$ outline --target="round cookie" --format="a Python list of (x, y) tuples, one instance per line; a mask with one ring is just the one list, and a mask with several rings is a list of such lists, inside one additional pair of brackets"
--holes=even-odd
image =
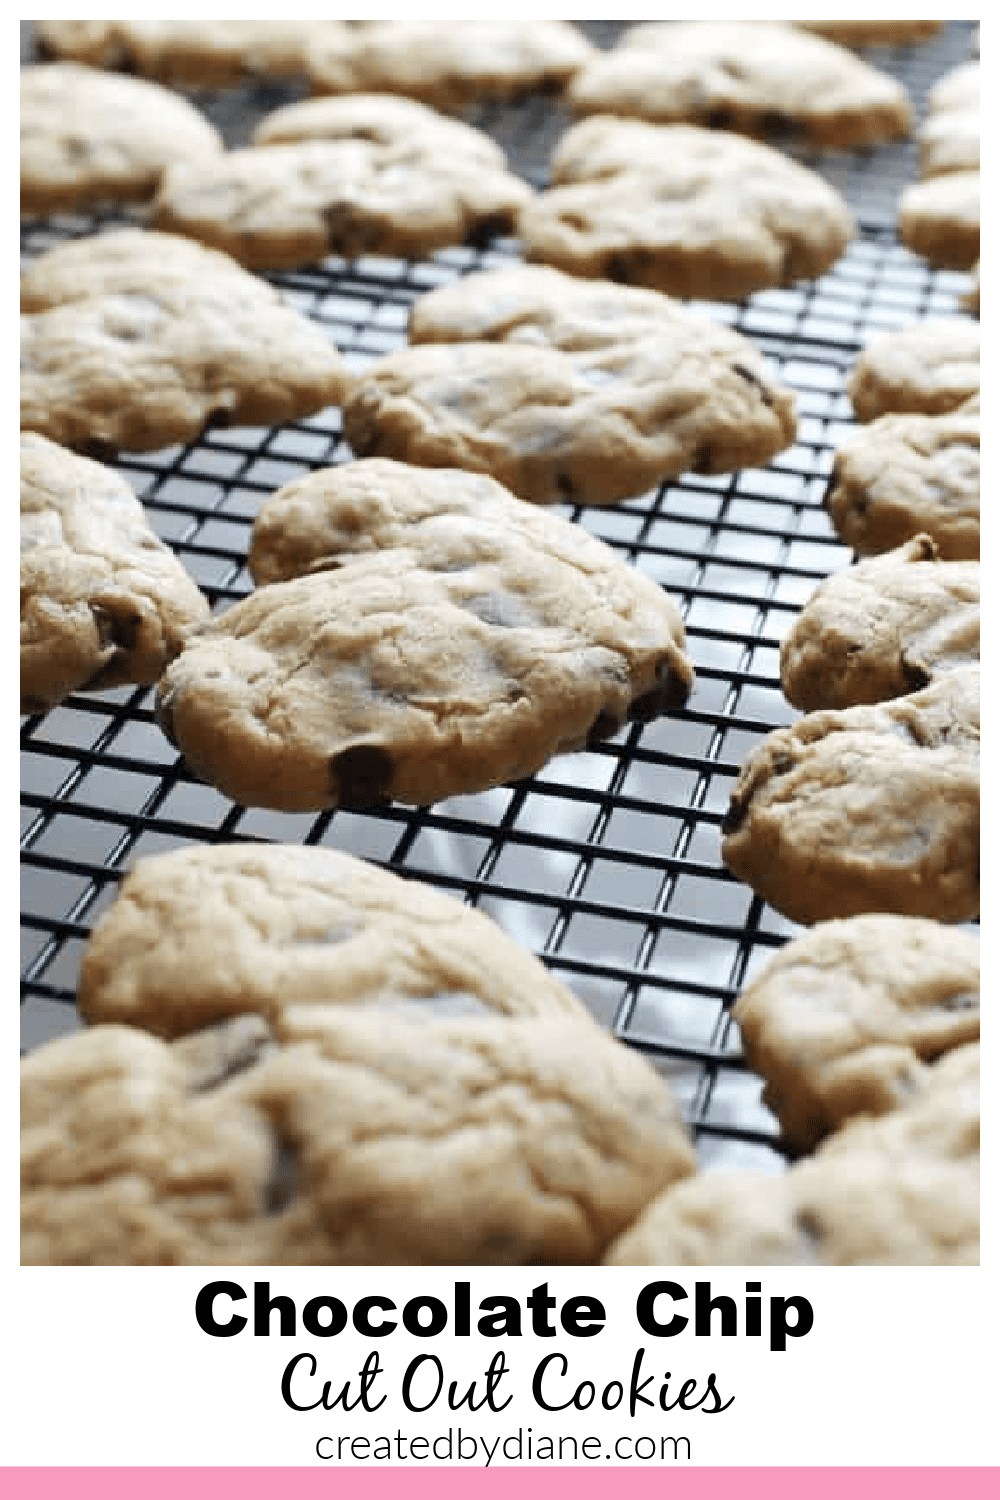
[(882, 705), (816, 712), (768, 735), (750, 754), (739, 773), (722, 826), (722, 858), (728, 868), (787, 918), (804, 923), (881, 911), (954, 922), (974, 919), (979, 911), (979, 668), (958, 668), (918, 692)]
[(337, 35), (345, 29), (343, 22), (334, 20), (206, 20), (185, 18), (169, 20), (132, 19), (106, 20), (59, 19), (35, 21), (39, 51), (47, 56), (71, 58), (94, 66), (140, 73), (174, 86), (217, 87), (257, 78), (289, 78), (304, 73), (306, 47), (320, 35)]
[(790, 125), (824, 147), (868, 146), (911, 133), (914, 115), (906, 89), (899, 82), (834, 43), (779, 22), (725, 21), (651, 22), (632, 27), (611, 51), (597, 56), (573, 80), (567, 93), (572, 108), (579, 114), (630, 116), (661, 124), (684, 122), (755, 134)]
[(731, 1013), (739, 1025), (747, 1062), (765, 1079), (764, 1102), (779, 1118), (784, 1146), (802, 1154), (854, 1115), (879, 1115), (898, 1107), (923, 1085), (929, 1062), (954, 1048), (979, 1039), (979, 937), (965, 930), (922, 919), (880, 914), (821, 923), (780, 950), (738, 998)]
[(445, 115), (413, 99), (392, 94), (354, 94), (316, 97), (282, 107), (265, 116), (254, 130), (253, 145), (267, 146), (313, 140), (332, 141), (366, 141), (381, 148), (426, 150), (475, 159), (486, 168), (503, 169), (507, 165), (505, 153), (488, 135), (465, 122)]
[(529, 257), (575, 274), (651, 287), (678, 297), (740, 299), (756, 291), (822, 275), (839, 257), (855, 232), (853, 215), (841, 195), (813, 171), (768, 146), (733, 133), (687, 125), (659, 125), (598, 115), (574, 125), (561, 139), (552, 158), (552, 187), (529, 200), (519, 214), (518, 231)]
[(279, 269), (314, 263), (335, 252), (351, 259), (368, 252), (418, 258), (442, 247), (512, 232), (518, 211), (533, 195), (528, 185), (502, 166), (489, 165), (469, 152), (454, 149), (446, 131), (438, 137), (428, 130), (408, 143), (386, 147), (366, 139), (305, 140), (233, 151), (210, 162), (186, 163), (164, 175), (152, 211), (158, 229), (183, 234), (224, 251), (249, 269)]
[[(684, 704), (693, 681), (680, 616), (665, 592), (580, 527), (526, 504), (478, 476), (413, 473), (403, 466), (383, 464), (358, 476), (356, 467), (317, 473), (291, 489), (291, 506), (311, 505), (322, 554), (308, 575), (265, 585), (197, 633), (159, 682), (156, 716), (195, 772), (238, 802), (289, 809), (368, 806), (391, 799), (424, 804), (532, 774), (551, 757), (616, 733), (629, 718), (646, 720)], [(254, 567), (269, 549), (257, 532)]]
[(604, 1255), (605, 1265), (917, 1265), (973, 1265), (979, 1262), (979, 1139), (980, 1135), (979, 1044), (953, 1050), (921, 1075), (920, 1085), (910, 1099), (879, 1119), (857, 1118), (828, 1138), (815, 1154), (780, 1175), (708, 1171), (686, 1179), (657, 1197)]
[(825, 579), (804, 606), (781, 645), (781, 681), (786, 698), (801, 710), (836, 709), (881, 702), (915, 690), (957, 666), (978, 663), (980, 651), (980, 589), (978, 561), (942, 561), (932, 540), (924, 534), (885, 554), (847, 568)]
[(130, 486), (110, 469), (72, 454), (36, 433), (20, 434), (20, 667), (22, 712), (35, 712), (53, 707), (74, 691), (155, 682), (190, 630), (209, 617), (209, 605), (171, 550), (157, 538)]
[(850, 437), (835, 454), (830, 486), (824, 502), (839, 537), (861, 555), (879, 554), (898, 547), (920, 532), (930, 535), (942, 558), (952, 560), (980, 558), (980, 415), (978, 394), (955, 410), (937, 416), (901, 415), (880, 418)]
[(26, 1264), (364, 1265), (593, 1263), (655, 1193), (693, 1170), (694, 1157), (672, 1097), (652, 1067), (589, 1023), (517, 1019), (420, 1022), (358, 1011), (319, 1015), (287, 1015), (275, 1034), (255, 1015), (171, 1045), (131, 1028), (103, 1025), (46, 1045), (21, 1064), (21, 1254)]
[(339, 353), (320, 328), (283, 302), (277, 292), (224, 255), (176, 237), (128, 229), (107, 232), (54, 248), (33, 261), (22, 281), (21, 356), (21, 424), (70, 448), (146, 450), (195, 439), (209, 422), (218, 425), (271, 425), (295, 420), (338, 402), (350, 381)]
[(980, 171), (963, 170), (949, 172), (909, 186), (900, 195), (897, 218), (898, 235), (904, 244), (935, 267), (969, 270), (980, 257)]
[(980, 325), (967, 318), (932, 318), (876, 337), (858, 356), (847, 381), (847, 392), (858, 420), (866, 423), (888, 413), (919, 412), (931, 415), (953, 410), (980, 391)]
[(345, 34), (324, 33), (316, 37), (307, 54), (307, 71), (314, 94), (394, 93), (414, 97), (442, 110), (459, 111), (484, 99), (508, 99), (532, 90), (560, 88), (595, 52), (591, 44), (575, 26), (563, 20), (514, 18), (485, 20), (451, 19), (444, 25), (439, 21), (423, 18), (377, 22)]
[(526, 500), (601, 505), (625, 498), (686, 470), (712, 474), (766, 462), (795, 439), (794, 395), (774, 381), (763, 358), (744, 337), (655, 293), (581, 281), (544, 267), (519, 267), (467, 277), (418, 299), (409, 316), (412, 346), (377, 360), (355, 383), (344, 407), (344, 433), (356, 456), (385, 456), (428, 467), (457, 467), (489, 474)]
[(154, 83), (138, 79), (116, 77), (73, 63), (28, 66), (20, 71), (20, 186), (22, 215), (39, 215), (71, 209), (101, 200), (138, 201), (152, 198), (168, 166), (220, 157), (224, 146), (217, 130), (191, 103)]
[(534, 958), (514, 943), (487, 917), (425, 886), (326, 847), (246, 844), (187, 847), (139, 860), (125, 879), (116, 900), (96, 924), (82, 954), (77, 998), (80, 1012), (88, 1023), (128, 1023), (169, 1039), (252, 1010), (276, 1027), (289, 1007), (352, 1006), (413, 1013), (423, 1017), (508, 1016), (588, 1019), (582, 1005)]

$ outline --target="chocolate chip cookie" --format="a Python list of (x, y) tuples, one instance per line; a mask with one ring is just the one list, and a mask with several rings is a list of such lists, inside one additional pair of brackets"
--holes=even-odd
[(630, 28), (611, 51), (597, 56), (571, 81), (568, 99), (576, 113), (630, 116), (662, 124), (684, 122), (757, 135), (778, 127), (794, 127), (823, 147), (869, 146), (911, 133), (914, 113), (904, 85), (833, 42), (778, 22), (726, 21), (649, 22)]
[(761, 355), (742, 336), (655, 293), (572, 279), (546, 267), (519, 267), (467, 277), (416, 301), (410, 319), (411, 347), (378, 359), (356, 382), (344, 407), (344, 433), (356, 456), (384, 456), (431, 467), (452, 466), (490, 474), (526, 500), (611, 504), (685, 470), (713, 474), (766, 461), (793, 441), (796, 429), (794, 395), (773, 380)]
[[(306, 575), (260, 588), (195, 635), (158, 684), (157, 717), (194, 772), (240, 803), (290, 809), (368, 806), (392, 799), (422, 804), (530, 775), (551, 757), (616, 733), (628, 719), (646, 720), (683, 704), (693, 683), (679, 613), (664, 591), (579, 527), (522, 502), (478, 476), (416, 472), (385, 463), (317, 473), (288, 491), (277, 505), (304, 516), (319, 553)], [(265, 577), (277, 571), (266, 556), (301, 554), (300, 543), (266, 541), (263, 520), (255, 538), (253, 566)]]
[(103, 466), (72, 454), (38, 434), (22, 432), (20, 491), (20, 602), (21, 710), (29, 713), (51, 708), (75, 691), (156, 682), (166, 662), (176, 654), (189, 630), (209, 617), (208, 604), (171, 550), (156, 537), (137, 498), (124, 480)]
[(878, 911), (956, 922), (975, 918), (979, 911), (979, 669), (967, 667), (945, 674), (921, 691), (881, 705), (815, 712), (769, 735), (749, 754), (738, 776), (722, 826), (722, 857), (728, 868), (786, 917), (804, 924)]
[(781, 949), (736, 1000), (732, 1013), (739, 1026), (747, 1061), (765, 1080), (764, 1101), (780, 1120), (785, 1147), (802, 1154), (851, 1117), (881, 1115), (902, 1105), (923, 1086), (933, 1059), (979, 1038), (979, 937), (963, 929), (921, 919), (887, 915), (868, 915), (822, 923)]
[(276, 1027), (286, 1012), (297, 1007), (365, 1007), (428, 1018), (511, 1016), (586, 1021), (586, 1013), (571, 993), (487, 917), (428, 887), (327, 847), (245, 843), (186, 847), (136, 861), (116, 899), (96, 924), (82, 954), (77, 999), (82, 1016), (90, 1023), (123, 1023), (170, 1039), (251, 1010)]
[(21, 1069), (21, 1256), (25, 1264), (364, 1265), (593, 1263), (653, 1195), (694, 1169), (693, 1153), (668, 1088), (648, 1064), (588, 1022), (512, 1019), (421, 1020), (354, 1010), (320, 1015), (316, 1006), (286, 1014), (275, 1027), (250, 1014), (170, 1045), (131, 1027), (99, 1026), (49, 1044), (28, 1057)]
[(980, 415), (978, 394), (956, 409), (939, 415), (899, 415), (882, 417), (855, 433), (837, 451), (825, 504), (839, 537), (860, 554), (871, 555), (889, 551), (921, 532), (930, 535), (943, 559), (978, 559), (980, 552)]
[(605, 1265), (974, 1265), (979, 1263), (979, 1183), (980, 1157), (979, 1045), (973, 1044), (953, 1050), (928, 1070), (910, 1101), (875, 1120), (857, 1118), (828, 1138), (815, 1154), (781, 1176), (716, 1171), (690, 1177), (657, 1197), (605, 1255)]
[(558, 143), (552, 161), (552, 187), (531, 199), (520, 212), (518, 232), (529, 257), (575, 274), (650, 287), (682, 298), (739, 299), (757, 291), (820, 275), (838, 259), (855, 232), (854, 218), (842, 196), (816, 173), (770, 147), (733, 133), (690, 125), (660, 125), (599, 115), (573, 126)]
[(175, 163), (211, 160), (222, 155), (222, 139), (207, 119), (188, 101), (150, 81), (112, 76), (74, 63), (22, 67), (20, 74), (20, 186), (22, 215), (43, 215), (104, 200), (124, 202), (148, 200), (153, 196), (166, 169)]
[(339, 402), (349, 381), (341, 356), (320, 328), (283, 303), (276, 290), (223, 255), (174, 236), (132, 229), (107, 232), (55, 247), (31, 263), (21, 283), (21, 424), (72, 449), (141, 451), (195, 439), (207, 425), (269, 425), (291, 421)]
[(801, 710), (848, 708), (857, 704), (878, 703), (921, 688), (943, 673), (980, 660), (980, 586), (978, 561), (942, 561), (931, 538), (922, 533), (899, 548), (842, 570), (826, 579), (807, 602), (781, 644), (781, 683), (787, 699)]
[(969, 318), (932, 318), (877, 336), (859, 355), (848, 378), (847, 391), (858, 421), (869, 422), (882, 415), (899, 412), (940, 413), (953, 410), (980, 391), (980, 326)]

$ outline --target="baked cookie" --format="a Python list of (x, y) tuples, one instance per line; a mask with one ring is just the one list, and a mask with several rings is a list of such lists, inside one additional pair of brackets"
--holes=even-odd
[(847, 380), (847, 390), (856, 418), (864, 423), (891, 412), (941, 413), (953, 410), (980, 391), (980, 331), (978, 323), (964, 317), (928, 319), (878, 336), (861, 352)]
[(194, 439), (208, 425), (268, 425), (291, 421), (339, 402), (350, 380), (340, 356), (322, 330), (283, 302), (272, 286), (242, 270), (231, 258), (176, 237), (131, 228), (95, 235), (51, 249), (31, 264), (21, 282), (21, 425), (71, 448), (145, 450)]
[(512, 232), (519, 209), (534, 195), (532, 189), (516, 175), (453, 146), (446, 124), (439, 134), (428, 130), (407, 144), (384, 146), (366, 139), (310, 140), (233, 151), (210, 162), (187, 163), (165, 174), (151, 214), (158, 229), (187, 235), (232, 255), (235, 260), (252, 269), (282, 269), (313, 263), (334, 252), (351, 258), (368, 252), (418, 258), (446, 246)]
[(25, 67), (20, 70), (20, 191), (22, 215), (42, 215), (102, 200), (139, 201), (153, 197), (165, 169), (177, 163), (220, 157), (223, 141), (213, 126), (191, 103), (152, 82), (110, 75), (73, 63)]
[(739, 1025), (747, 1062), (765, 1079), (764, 1102), (779, 1118), (784, 1146), (796, 1153), (808, 1152), (822, 1138), (856, 1115), (880, 1115), (905, 1103), (926, 1082), (929, 1062), (955, 1048), (979, 1039), (979, 938), (968, 931), (923, 919), (886, 915), (868, 915), (820, 924), (782, 948), (738, 998), (731, 1013)]
[(980, 257), (980, 171), (951, 171), (907, 187), (900, 195), (897, 220), (898, 235), (904, 244), (935, 267), (969, 270)]
[(980, 558), (980, 415), (978, 394), (956, 409), (933, 417), (920, 414), (885, 416), (854, 434), (837, 450), (825, 504), (839, 537), (861, 555), (870, 555), (892, 550), (919, 533), (930, 534), (942, 558), (952, 560)]
[(507, 162), (503, 149), (482, 131), (458, 119), (447, 116), (411, 98), (388, 94), (354, 94), (311, 98), (279, 108), (263, 118), (254, 131), (253, 145), (266, 146), (311, 141), (343, 142), (358, 141), (386, 149), (423, 151), (474, 160), (486, 168), (505, 169)]
[(876, 45), (893, 46), (913, 44), (928, 40), (939, 33), (946, 23), (940, 20), (920, 19), (871, 19), (855, 20), (847, 19), (788, 22), (795, 28), (812, 32), (846, 46), (867, 46)]
[(410, 96), (444, 110), (459, 111), (484, 99), (507, 99), (537, 89), (560, 89), (596, 53), (592, 44), (568, 21), (547, 19), (435, 20), (423, 18), (377, 22), (355, 31), (319, 34), (307, 52), (307, 70), (314, 94), (394, 93)]
[(722, 858), (727, 867), (788, 919), (806, 924), (878, 911), (954, 922), (974, 919), (979, 913), (979, 668), (965, 667), (948, 672), (920, 691), (881, 705), (815, 712), (766, 736), (743, 763), (722, 826)]
[(122, 1023), (171, 1039), (250, 1010), (277, 1028), (288, 1011), (297, 1007), (362, 1007), (431, 1019), (474, 1017), (541, 1017), (586, 1023), (588, 1014), (572, 994), (486, 916), (426, 886), (327, 847), (248, 843), (190, 846), (139, 860), (125, 878), (116, 900), (95, 925), (81, 958), (77, 998), (81, 1014), (90, 1023)]
[(592, 1263), (653, 1195), (694, 1169), (693, 1153), (672, 1096), (651, 1066), (588, 1022), (534, 1019), (421, 1020), (354, 1010), (321, 1015), (312, 1007), (285, 1015), (275, 1029), (253, 1014), (171, 1044), (129, 1027), (99, 1026), (51, 1043), (27, 1057), (21, 1067), (21, 1255), (25, 1264), (358, 1265)]
[(450, 466), (488, 473), (526, 500), (610, 504), (686, 470), (712, 474), (767, 461), (795, 439), (794, 395), (773, 380), (762, 357), (744, 337), (655, 293), (570, 278), (550, 268), (518, 267), (470, 276), (418, 299), (409, 315), (412, 346), (381, 358), (358, 378), (344, 407), (344, 434), (357, 456), (382, 455), (429, 467)]
[(713, 1171), (689, 1177), (656, 1198), (605, 1254), (606, 1265), (973, 1265), (979, 1263), (979, 1045), (957, 1048), (927, 1071), (912, 1101), (875, 1120), (856, 1119), (835, 1133), (810, 1157), (780, 1176)]
[(835, 573), (822, 582), (800, 612), (780, 648), (781, 683), (786, 697), (799, 710), (836, 709), (885, 701), (926, 686), (935, 678), (955, 667), (978, 663), (980, 654), (980, 582), (978, 561), (942, 561), (930, 536), (921, 534), (894, 550)]
[(169, 20), (128, 19), (110, 20), (59, 19), (34, 21), (38, 48), (41, 55), (73, 59), (99, 67), (139, 73), (175, 86), (216, 87), (255, 78), (284, 78), (304, 74), (306, 46), (320, 34), (338, 35), (346, 29), (343, 22), (330, 20), (202, 20), (188, 18)]
[(489, 480), (467, 474), (416, 471), (385, 462), (320, 472), (282, 491), (256, 529), (252, 566), (264, 577), (282, 573), (286, 559), (304, 560), (301, 545), (273, 540), (290, 513), (316, 546), (312, 573), (259, 589), (198, 633), (159, 683), (156, 716), (195, 772), (240, 803), (290, 809), (369, 806), (392, 799), (421, 804), (530, 775), (551, 757), (616, 733), (628, 719), (648, 720), (683, 704), (693, 683), (680, 616), (664, 591), (575, 524), (519, 501)]
[(50, 709), (75, 690), (155, 683), (167, 661), (176, 654), (189, 630), (209, 617), (208, 604), (171, 550), (155, 536), (141, 505), (125, 481), (110, 470), (66, 451), (38, 434), (20, 434), (20, 612), (22, 713)]
[(906, 89), (895, 79), (832, 42), (779, 22), (717, 21), (648, 22), (630, 28), (611, 51), (598, 55), (571, 80), (567, 100), (576, 113), (629, 116), (662, 124), (684, 122), (757, 135), (779, 127), (793, 127), (823, 147), (868, 146), (912, 132), (913, 111)]
[(978, 62), (969, 62), (950, 71), (928, 92), (928, 115), (919, 130), (921, 178), (927, 178), (955, 171), (978, 171), (980, 167), (980, 83)]
[(529, 259), (546, 262), (572, 273), (651, 287), (677, 296), (739, 299), (761, 289), (821, 275), (838, 259), (855, 232), (854, 218), (842, 196), (816, 173), (767, 146), (732, 133), (684, 125), (661, 125), (597, 116), (574, 125), (559, 142), (552, 160), (552, 187), (529, 200), (519, 215), (518, 230)]

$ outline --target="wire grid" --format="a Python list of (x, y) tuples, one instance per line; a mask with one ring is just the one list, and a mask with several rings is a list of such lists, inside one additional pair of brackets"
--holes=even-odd
[[(416, 809), (395, 804), (365, 812), (283, 813), (240, 807), (193, 778), (153, 721), (153, 690), (124, 688), (72, 696), (61, 708), (22, 721), (22, 1047), (77, 1028), (74, 998), (81, 947), (134, 859), (190, 843), (257, 840), (327, 844), (431, 884), (483, 910), (550, 967), (622, 1041), (644, 1052), (675, 1089), (697, 1142), (701, 1166), (780, 1171), (787, 1165), (757, 1077), (745, 1067), (729, 1005), (777, 947), (799, 931), (728, 873), (719, 857), (719, 827), (739, 765), (763, 734), (798, 717), (784, 699), (778, 679), (779, 642), (819, 580), (851, 561), (822, 508), (835, 449), (853, 424), (843, 382), (859, 350), (876, 332), (927, 317), (960, 312), (968, 276), (932, 271), (897, 243), (891, 223), (898, 189), (917, 176), (913, 145), (862, 153), (830, 153), (813, 162), (848, 195), (861, 221), (859, 235), (827, 276), (732, 303), (690, 304), (741, 331), (764, 351), (776, 376), (798, 393), (798, 441), (766, 467), (720, 477), (685, 476), (610, 508), (555, 506), (669, 590), (684, 616), (698, 683), (685, 709), (574, 755), (559, 757), (526, 781)], [(172, 545), (217, 611), (251, 591), (245, 564), (250, 526), (260, 504), (274, 489), (313, 470), (350, 460), (336, 408), (282, 428), (210, 430), (192, 445), (118, 458), (115, 467), (136, 488), (159, 535)], [(520, 254), (515, 241), (500, 241), (485, 249), (457, 247), (416, 263), (384, 258), (338, 259), (268, 279), (333, 338), (354, 371), (404, 343), (408, 307), (424, 291), (472, 271), (508, 264)], [(476, 112), (527, 177), (535, 176), (564, 120), (557, 102), (537, 98)], [(918, 106), (934, 77), (969, 56), (971, 23), (952, 23), (935, 44), (871, 55), (907, 82)], [(63, 215), (22, 225), (22, 252), (29, 259), (55, 243), (129, 220), (126, 214)], [(200, 102), (218, 119), (246, 130), (247, 110), (290, 97), (255, 85)]]

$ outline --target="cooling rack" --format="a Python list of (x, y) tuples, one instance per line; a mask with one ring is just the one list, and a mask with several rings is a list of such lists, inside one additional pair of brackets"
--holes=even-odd
[[(812, 154), (780, 141), (842, 190), (859, 217), (859, 235), (827, 276), (738, 302), (691, 304), (740, 330), (764, 352), (778, 378), (798, 393), (798, 442), (766, 467), (715, 478), (686, 475), (610, 508), (555, 507), (669, 590), (683, 612), (698, 685), (684, 710), (552, 763), (528, 780), (417, 809), (394, 804), (363, 813), (285, 814), (238, 807), (194, 778), (153, 721), (151, 689), (124, 689), (75, 695), (55, 711), (21, 720), (21, 969), (23, 1049), (77, 1028), (74, 995), (81, 947), (134, 859), (183, 844), (263, 839), (331, 845), (433, 885), (481, 909), (547, 964), (622, 1041), (646, 1053), (680, 1096), (704, 1166), (781, 1171), (786, 1163), (757, 1078), (746, 1068), (728, 1008), (743, 986), (797, 929), (728, 874), (719, 858), (719, 827), (740, 762), (765, 733), (798, 717), (780, 693), (779, 642), (819, 580), (852, 560), (831, 529), (822, 504), (835, 448), (853, 424), (843, 382), (860, 348), (877, 332), (931, 316), (960, 313), (968, 276), (931, 270), (899, 244), (894, 233), (895, 198), (918, 173), (913, 141), (862, 152)], [(350, 457), (336, 408), (282, 428), (211, 430), (190, 446), (119, 457), (115, 466), (140, 495), (160, 536), (171, 544), (218, 611), (251, 591), (245, 564), (250, 525), (261, 501), (279, 485)], [(329, 332), (354, 371), (404, 343), (408, 307), (424, 291), (470, 272), (517, 260), (517, 243), (499, 240), (485, 249), (458, 247), (419, 262), (369, 257), (272, 276), (286, 298)], [(540, 187), (552, 146), (569, 121), (558, 102), (544, 96), (474, 111), (469, 117), (503, 144), (515, 168)], [(869, 59), (906, 82), (919, 112), (931, 82), (971, 55), (971, 22), (951, 22), (935, 42), (910, 49), (870, 49)], [(296, 96), (295, 88), (251, 85), (196, 98), (233, 145), (244, 139), (259, 115)], [(54, 244), (129, 220), (129, 215), (98, 212), (22, 223), (22, 256), (28, 260)], [(604, 46), (624, 23), (580, 23)]]

